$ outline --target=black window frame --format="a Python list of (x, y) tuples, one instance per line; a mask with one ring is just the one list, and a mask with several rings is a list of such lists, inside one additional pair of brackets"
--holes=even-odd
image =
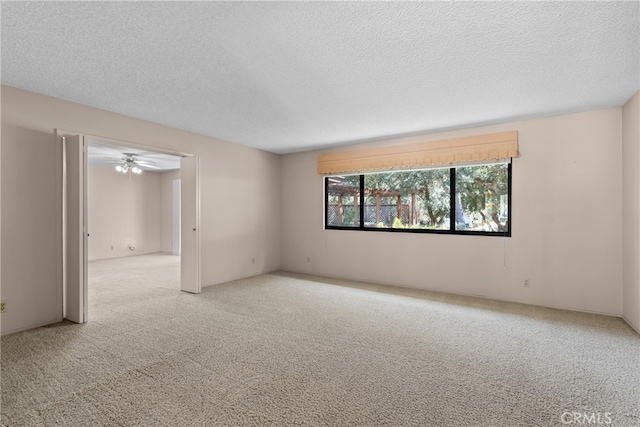
[[(485, 231), (456, 230), (455, 212), (456, 174), (456, 166), (449, 168), (450, 184), (450, 214), (449, 229), (421, 229), (399, 228), (386, 227), (382, 228), (374, 227), (365, 227), (364, 223), (365, 195), (365, 174), (356, 174), (360, 176), (359, 208), (360, 222), (358, 226), (342, 226), (328, 225), (329, 220), (328, 216), (329, 212), (329, 193), (328, 189), (330, 176), (326, 176), (324, 180), (324, 230), (331, 230), (363, 231), (380, 232), (418, 233), (427, 234), (444, 234), (463, 235), (486, 236), (511, 237), (512, 233), (512, 163), (508, 161), (508, 171), (507, 175), (508, 191), (508, 197), (507, 204), (508, 208), (507, 231), (502, 232), (498, 231), (493, 232)], [(482, 166), (485, 164), (475, 164), (471, 165), (459, 165), (458, 167), (467, 167)], [(393, 172), (403, 172), (401, 171), (390, 171)]]

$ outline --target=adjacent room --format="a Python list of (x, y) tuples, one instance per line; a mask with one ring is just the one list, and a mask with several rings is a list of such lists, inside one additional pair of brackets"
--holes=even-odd
[(461, 427), (599, 425), (640, 426), (640, 2), (52, 2), (1, 2), (0, 289), (0, 424), (10, 426), (405, 426)]
[(88, 229), (87, 250), (88, 314), (101, 313), (110, 309), (121, 299), (133, 299), (155, 287), (161, 287), (177, 293), (180, 289), (180, 157), (168, 154), (115, 145), (96, 140), (90, 139), (87, 146), (87, 219)]

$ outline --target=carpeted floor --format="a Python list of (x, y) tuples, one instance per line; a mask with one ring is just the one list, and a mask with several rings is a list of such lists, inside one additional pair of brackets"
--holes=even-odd
[[(640, 338), (621, 319), (487, 300), (282, 273), (258, 276), (204, 289), (200, 296), (178, 292), (178, 258), (154, 255), (90, 263), (90, 322), (83, 325), (63, 323), (2, 337), (2, 424), (14, 426), (239, 426), (249, 425), (386, 426), (536, 426), (563, 425), (563, 413), (572, 412), (582, 417), (600, 413), (600, 420), (614, 426), (640, 426)], [(572, 413), (567, 420), (577, 424)]]

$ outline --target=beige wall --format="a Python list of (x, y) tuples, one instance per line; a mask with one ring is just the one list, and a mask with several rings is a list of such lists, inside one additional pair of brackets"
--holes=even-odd
[(623, 199), (622, 219), (623, 241), (623, 314), (625, 319), (640, 332), (640, 106), (640, 93), (636, 93), (622, 108), (622, 145), (623, 177), (622, 181)]
[[(109, 167), (90, 165), (88, 166), (87, 183), (88, 187), (87, 194), (88, 224), (89, 235), (88, 260), (104, 259), (159, 252), (161, 248), (161, 173), (145, 172), (141, 174), (122, 174)], [(129, 244), (134, 247), (135, 251), (129, 251)]]
[(180, 170), (172, 171), (160, 173), (161, 179), (161, 246), (160, 250), (163, 252), (172, 253), (173, 233), (173, 179), (180, 179)]
[[(430, 135), (353, 146), (348, 149), (431, 140), (518, 129), (521, 157), (513, 160), (512, 238), (495, 237), (323, 230), (323, 178), (315, 173), (318, 154), (347, 148), (291, 154), (282, 157), (282, 266), (285, 270), (486, 297), (519, 302), (618, 315), (622, 315), (622, 230), (618, 223), (621, 210), (621, 109), (617, 108)], [(531, 288), (523, 288), (524, 278), (531, 279)]]
[(1, 315), (2, 333), (18, 329), (46, 324), (60, 319), (62, 299), (57, 290), (57, 278), (61, 271), (59, 246), (58, 223), (61, 219), (57, 215), (58, 201), (56, 148), (52, 132), (45, 134), (37, 130), (26, 128), (18, 124), (9, 126), (5, 121), (10, 112), (10, 106), (4, 103), (5, 90), (2, 86), (2, 115), (1, 138), (2, 142), (1, 175), (1, 190), (2, 204), (0, 244), (2, 248), (1, 297), (6, 303), (6, 312)]
[(61, 160), (53, 130), (59, 128), (146, 146), (199, 155), (201, 168), (201, 235), (202, 281), (205, 286), (276, 270), (280, 267), (280, 157), (269, 153), (109, 112), (8, 87), (2, 85), (2, 158), (1, 162), (2, 184), (2, 278), (2, 298), (8, 301), (8, 310), (2, 317), (2, 334), (61, 320), (62, 309), (61, 293), (58, 288), (61, 271), (60, 236)]
[[(201, 156), (203, 285), (210, 285), (279, 269), (325, 275), (573, 309), (623, 315), (631, 322), (640, 322), (638, 249), (640, 240), (640, 167), (638, 94), (624, 107), (430, 135), (425, 138), (430, 140), (515, 129), (519, 131), (522, 157), (513, 161), (513, 238), (505, 239), (493, 237), (333, 231), (323, 231), (323, 182), (315, 172), (317, 154), (345, 148), (279, 156), (112, 113), (2, 86), (1, 234), (1, 294), (8, 311), (2, 315), (2, 334), (61, 320), (62, 301), (58, 286), (61, 275), (60, 194), (60, 151), (53, 136), (55, 127), (163, 149), (196, 154)], [(359, 145), (365, 148), (426, 139), (417, 137)], [(531, 289), (521, 286), (525, 278), (531, 279)], [(160, 228), (166, 226), (161, 213)], [(623, 226), (615, 224), (623, 216)], [(623, 268), (623, 229), (625, 263)]]

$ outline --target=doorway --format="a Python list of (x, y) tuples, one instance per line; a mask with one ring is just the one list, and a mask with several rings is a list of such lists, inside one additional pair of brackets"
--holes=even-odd
[(65, 318), (80, 323), (88, 321), (89, 270), (92, 262), (106, 262), (111, 259), (126, 260), (127, 267), (123, 279), (144, 276), (142, 267), (138, 269), (130, 267), (137, 256), (163, 255), (179, 260), (179, 279), (175, 289), (195, 293), (200, 293), (199, 226), (199, 196), (198, 157), (185, 154), (70, 132), (56, 131), (63, 153), (63, 212), (62, 237), (63, 243), (62, 278), (63, 310)]
[(177, 178), (172, 180), (172, 246), (171, 251), (173, 255), (180, 255), (180, 238), (181, 233), (180, 206), (180, 187), (181, 183), (179, 178)]

